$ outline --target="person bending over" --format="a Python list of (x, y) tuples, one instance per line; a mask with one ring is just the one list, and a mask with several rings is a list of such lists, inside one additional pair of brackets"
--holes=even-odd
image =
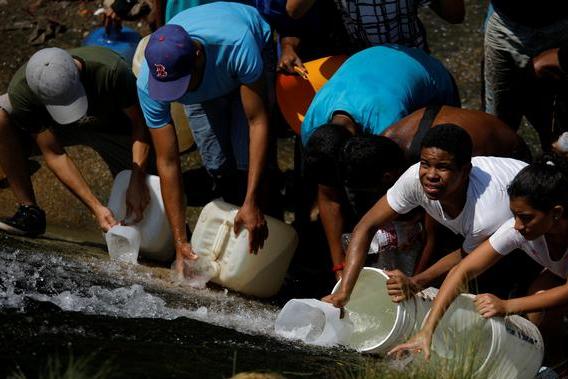
[[(450, 73), (439, 61), (420, 50), (392, 45), (369, 48), (354, 55), (346, 61), (316, 95), (309, 108), (301, 127), (301, 140), (305, 146), (306, 172), (319, 172), (322, 165), (334, 175), (326, 177), (317, 173), (313, 177), (323, 179), (318, 187), (318, 204), (334, 267), (339, 268), (345, 258), (338, 231), (343, 228), (343, 217), (340, 211), (341, 190), (336, 184), (330, 185), (330, 180), (335, 181), (339, 169), (336, 162), (343, 142), (351, 136), (368, 134), (377, 135), (381, 133), (388, 127), (413, 111), (429, 104), (440, 104), (459, 105), (459, 97)], [(403, 163), (398, 162), (394, 159), (384, 161), (390, 170), (404, 167)], [(324, 158), (323, 165), (316, 162)]]
[[(452, 124), (442, 124), (430, 129), (423, 140), (420, 155), (420, 162), (411, 166), (361, 220), (355, 228), (347, 253), (346, 265), (339, 291), (322, 299), (341, 308), (347, 303), (365, 259), (372, 236), (379, 227), (420, 206), (437, 222), (465, 238), (461, 248), (447, 255), (423, 272), (412, 277), (408, 277), (399, 272), (392, 273), (387, 283), (389, 294), (395, 302), (402, 301), (435, 279), (445, 274), (460, 261), (463, 256), (470, 252), (489, 237), (505, 221), (511, 217), (506, 189), (508, 184), (527, 163), (508, 158), (490, 157), (472, 157), (472, 144), (470, 136), (462, 129)], [(503, 278), (510, 274), (508, 267), (498, 267), (486, 276), (480, 283), (487, 287), (494, 287), (507, 294), (510, 288), (499, 288)], [(511, 265), (522, 264), (522, 270), (528, 270), (525, 276), (529, 277), (533, 267), (514, 261), (519, 258), (515, 256), (506, 263)]]
[[(176, 248), (176, 268), (180, 273), (183, 268), (183, 258), (197, 259), (189, 244), (185, 226), (185, 208), (176, 136), (170, 115), (170, 103), (175, 101), (185, 105), (194, 137), (204, 165), (213, 178), (226, 177), (235, 173), (248, 177), (241, 207), (236, 215), (234, 224), (236, 233), (243, 227), (249, 231), (249, 247), (251, 252), (258, 252), (268, 234), (265, 218), (260, 206), (261, 198), (261, 181), (266, 163), (275, 165), (275, 146), (269, 142), (269, 109), (270, 73), (274, 71), (271, 29), (254, 8), (236, 3), (217, 2), (192, 8), (179, 13), (170, 22), (153, 33), (145, 50), (146, 64), (142, 66), (137, 85), (141, 104), (157, 154), (157, 164), (166, 211), (172, 230)], [(232, 191), (236, 193), (240, 189), (233, 186)]]
[(509, 204), (513, 217), (504, 222), (490, 238), (479, 246), (455, 267), (450, 272), (444, 281), (421, 330), (406, 343), (400, 345), (391, 350), (390, 354), (400, 353), (405, 350), (413, 351), (422, 350), (426, 358), (430, 356), (432, 336), (445, 311), (465, 286), (468, 280), (477, 276), (503, 259), (515, 249), (520, 249), (544, 268), (532, 283), (526, 296), (506, 299), (500, 298), (490, 293), (484, 293), (475, 297), (474, 302), (477, 310), (482, 317), (487, 318), (511, 314), (526, 313), (529, 319), (539, 327), (545, 342), (548, 364), (553, 364), (566, 357), (561, 329), (568, 302), (568, 192), (568, 163), (562, 156), (546, 155), (536, 162), (522, 169), (516, 176), (508, 188)]
[(39, 148), (48, 167), (67, 188), (89, 208), (102, 230), (106, 231), (118, 222), (112, 212), (97, 199), (62, 146), (79, 144), (89, 146), (98, 152), (109, 166), (113, 176), (123, 169), (133, 169), (127, 193), (127, 217), (133, 214), (135, 223), (142, 219), (144, 210), (149, 201), (149, 193), (145, 183), (145, 173), (150, 147), (148, 134), (138, 103), (136, 92), (136, 79), (128, 66), (118, 54), (107, 48), (93, 46), (66, 50), (51, 48), (39, 50), (14, 75), (9, 85), (7, 94), (0, 96), (0, 162), (19, 205), (15, 216), (0, 219), (0, 229), (10, 233), (31, 236), (44, 234), (46, 225), (45, 213), (37, 204), (26, 161), (23, 139), (31, 137)]

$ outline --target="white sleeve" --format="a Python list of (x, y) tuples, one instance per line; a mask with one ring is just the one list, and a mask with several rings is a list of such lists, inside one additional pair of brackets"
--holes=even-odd
[(418, 175), (418, 168), (419, 162), (406, 170), (403, 174), (387, 192), (387, 200), (390, 207), (399, 214), (405, 214), (417, 207), (421, 205), (419, 200), (422, 189)]
[(514, 220), (515, 219), (511, 218), (500, 227), (489, 239), (489, 241), (493, 249), (502, 255), (506, 255), (517, 248), (521, 248), (523, 237), (514, 228)]

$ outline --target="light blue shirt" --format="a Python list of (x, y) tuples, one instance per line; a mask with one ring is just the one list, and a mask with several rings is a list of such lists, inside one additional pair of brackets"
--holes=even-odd
[[(175, 101), (185, 104), (194, 104), (220, 97), (227, 94), (236, 89), (242, 84), (251, 84), (260, 78), (263, 73), (263, 62), (262, 51), (265, 45), (271, 40), (271, 28), (262, 18), (255, 8), (241, 4), (222, 2), (215, 2), (210, 4), (199, 6), (183, 11), (173, 18), (169, 23), (179, 25), (185, 29), (191, 37), (203, 44), (205, 55), (205, 66), (202, 81), (197, 89), (187, 93)], [(148, 91), (148, 80), (149, 70), (145, 59), (141, 66), (140, 74), (137, 83), (139, 100), (148, 126), (152, 128), (160, 128), (171, 122), (169, 102), (155, 100), (150, 97)]]
[(313, 99), (301, 127), (301, 138), (304, 146), (318, 127), (331, 121), (334, 112), (339, 111), (347, 112), (362, 127), (363, 133), (378, 135), (391, 125), (412, 112), (430, 104), (443, 104), (459, 106), (459, 98), (450, 74), (440, 61), (430, 56), (421, 49), (404, 47), (396, 45), (382, 45), (363, 50), (349, 58), (320, 90)]

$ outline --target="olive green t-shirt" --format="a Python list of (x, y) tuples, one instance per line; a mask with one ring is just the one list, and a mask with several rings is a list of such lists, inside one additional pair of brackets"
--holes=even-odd
[[(96, 46), (89, 46), (66, 50), (74, 57), (81, 62), (83, 66), (80, 77), (88, 98), (88, 108), (86, 116), (71, 125), (83, 124), (91, 126), (96, 125), (100, 129), (111, 131), (117, 124), (117, 118), (123, 117), (121, 110), (137, 103), (136, 79), (127, 63), (115, 52), (107, 48)], [(10, 115), (10, 120), (26, 131), (32, 133), (37, 133), (47, 128), (53, 127), (58, 125), (51, 117), (39, 99), (31, 90), (27, 84), (25, 75), (26, 63), (13, 76), (8, 88), (8, 95), (13, 109)]]

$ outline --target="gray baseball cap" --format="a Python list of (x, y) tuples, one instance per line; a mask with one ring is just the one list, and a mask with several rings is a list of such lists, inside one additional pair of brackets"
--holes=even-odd
[(56, 122), (63, 125), (75, 122), (86, 114), (88, 107), (88, 102), (85, 90), (80, 80), (80, 74), (72, 56), (64, 50), (59, 48), (46, 48), (36, 52), (28, 61), (26, 69), (26, 79), (29, 87), (45, 106), (47, 110)]

